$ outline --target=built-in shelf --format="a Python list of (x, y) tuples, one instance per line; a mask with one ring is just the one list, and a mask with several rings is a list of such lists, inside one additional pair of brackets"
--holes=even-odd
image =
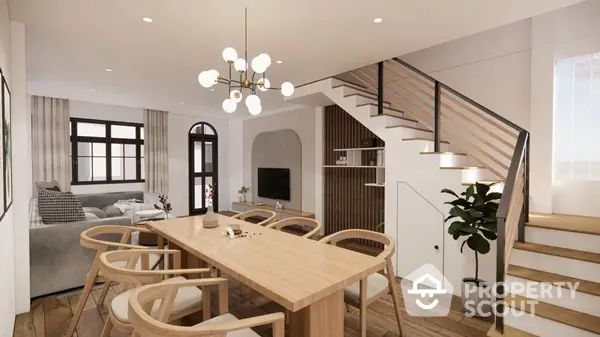
[(385, 187), (385, 184), (371, 183), (366, 183), (365, 186), (372, 187)]
[(356, 148), (338, 149), (333, 149), (334, 152), (349, 151), (368, 151), (379, 150), (383, 150), (386, 148), (382, 147), (369, 147), (367, 148)]
[(358, 166), (340, 165), (325, 165), (322, 167), (327, 168), (331, 167), (348, 168), (378, 168), (382, 169), (386, 167), (382, 166)]

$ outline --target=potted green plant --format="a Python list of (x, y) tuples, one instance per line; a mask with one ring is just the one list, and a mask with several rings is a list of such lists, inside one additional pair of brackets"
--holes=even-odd
[(250, 190), (250, 188), (249, 187), (241, 186), (240, 190), (237, 192), (240, 194), (242, 203), (247, 201), (246, 196), (246, 192), (247, 194)]
[[(490, 192), (492, 184), (488, 185), (477, 183), (470, 186), (459, 195), (450, 189), (444, 189), (440, 192), (453, 195), (456, 199), (445, 203), (452, 205), (445, 222), (451, 222), (447, 232), (456, 240), (463, 239), (460, 249), (462, 254), (465, 245), (475, 253), (475, 278), (469, 277), (462, 279), (462, 291), (461, 296), (464, 309), (474, 312), (471, 308), (481, 308), (477, 314), (487, 313), (491, 308), (491, 300), (488, 296), (489, 292), (484, 290), (489, 287), (488, 283), (479, 278), (479, 254), (486, 255), (490, 250), (490, 241), (497, 240), (497, 223), (496, 214), (498, 207), (498, 200), (502, 198), (502, 193)], [(488, 305), (479, 304), (487, 300)]]

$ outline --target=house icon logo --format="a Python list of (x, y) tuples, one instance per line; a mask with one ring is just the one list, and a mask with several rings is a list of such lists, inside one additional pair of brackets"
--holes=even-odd
[(447, 316), (450, 310), (450, 306), (452, 298), (453, 288), (450, 283), (436, 267), (431, 264), (425, 264), (402, 279), (401, 284), (404, 298), (405, 308), (408, 314), (412, 316), (438, 317)]

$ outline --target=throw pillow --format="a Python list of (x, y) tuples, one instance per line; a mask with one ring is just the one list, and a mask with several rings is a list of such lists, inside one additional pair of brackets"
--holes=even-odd
[(67, 222), (82, 221), (86, 219), (83, 209), (79, 200), (75, 195), (70, 192), (57, 192), (42, 188), (38, 190), (38, 205), (39, 213), (44, 223), (62, 223)]
[(85, 214), (86, 213), (90, 213), (96, 215), (96, 217), (100, 219), (105, 218), (107, 217), (106, 213), (102, 210), (96, 207), (82, 207)]
[(107, 218), (116, 217), (122, 216), (123, 214), (121, 210), (117, 207), (113, 205), (110, 205), (103, 207), (101, 210), (105, 213)]
[(60, 192), (60, 190), (59, 186), (52, 186), (54, 187), (47, 188), (45, 189), (53, 191)]

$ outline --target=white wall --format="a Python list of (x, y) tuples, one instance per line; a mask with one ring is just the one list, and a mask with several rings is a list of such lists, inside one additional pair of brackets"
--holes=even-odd
[(224, 119), (215, 119), (205, 118), (198, 116), (170, 113), (169, 118), (169, 195), (173, 208), (173, 214), (177, 216), (188, 215), (189, 211), (188, 138), (188, 134), (191, 127), (198, 122), (206, 122), (212, 125), (216, 130), (218, 134), (218, 151), (219, 179), (217, 183), (219, 191), (219, 210), (230, 210), (229, 163), (230, 153), (230, 142), (229, 121)]
[(13, 144), (18, 145), (20, 150), (13, 152), (13, 168), (14, 190), (14, 218), (15, 230), (14, 234), (15, 250), (15, 280), (19, 280), (15, 284), (15, 309), (17, 314), (29, 311), (30, 306), (29, 267), (29, 230), (28, 226), (29, 220), (29, 202), (32, 197), (32, 166), (30, 133), (31, 125), (31, 116), (26, 84), (25, 25), (11, 21), (12, 46), (11, 50), (12, 60), (12, 130)]
[[(253, 140), (259, 133), (285, 129), (290, 129), (296, 132), (300, 138), (302, 149), (302, 211), (315, 212), (315, 206), (316, 195), (315, 182), (315, 108), (301, 108), (293, 110), (279, 113), (262, 117), (248, 119), (243, 121), (243, 148), (231, 149), (229, 151), (234, 151), (243, 158), (243, 164), (240, 168), (243, 173), (243, 182), (244, 186), (250, 186), (253, 190), (257, 187), (252, 186), (251, 157)], [(235, 186), (236, 190), (240, 187)]]
[(532, 22), (531, 97), (531, 128), (532, 136), (531, 147), (532, 174), (531, 188), (536, 197), (531, 201), (536, 209), (548, 212), (596, 216), (600, 216), (600, 211), (595, 198), (600, 192), (600, 182), (589, 182), (557, 184), (552, 183), (553, 96), (554, 64), (556, 59), (571, 57), (600, 51), (600, 23), (598, 19), (600, 11), (600, 1), (589, 0), (583, 3), (535, 17)]
[[(136, 108), (87, 102), (70, 100), (70, 113), (71, 117), (104, 120), (138, 123), (143, 123), (143, 108)], [(109, 192), (130, 191), (144, 191), (144, 183), (128, 183), (126, 184), (111, 184), (89, 185), (76, 185), (72, 186), (72, 192), (76, 194), (105, 193)]]
[[(0, 222), (0, 253), (2, 257), (0, 260), (0, 269), (5, 276), (0, 278), (0, 323), (0, 337), (7, 337), (12, 336), (15, 312), (15, 260), (14, 241), (15, 235), (14, 228), (13, 213), (15, 208), (13, 205)], [(9, 85), (12, 89), (11, 62), (11, 30), (10, 19), (6, 0), (0, 0), (0, 66), (6, 77)]]

